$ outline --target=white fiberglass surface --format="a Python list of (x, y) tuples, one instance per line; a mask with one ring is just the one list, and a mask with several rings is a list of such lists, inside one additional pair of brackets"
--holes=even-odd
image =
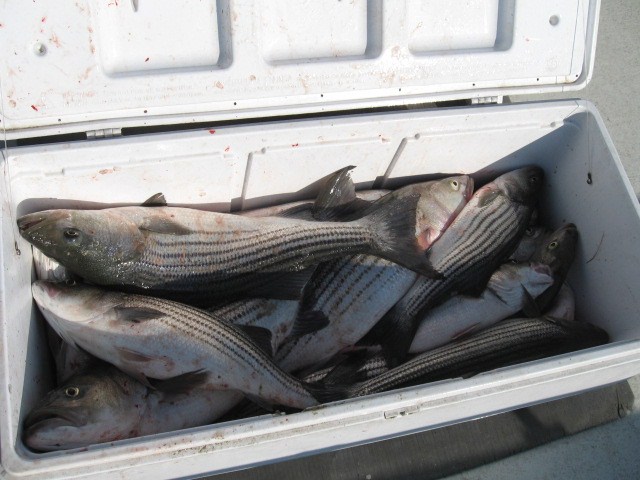
[[(552, 228), (571, 221), (578, 226), (581, 241), (569, 281), (577, 294), (577, 317), (604, 327), (616, 343), (639, 338), (640, 330), (636, 317), (640, 302), (633, 291), (640, 267), (634, 248), (640, 235), (640, 221), (637, 204), (607, 136), (590, 105), (577, 101), (564, 102), (512, 105), (339, 117), (195, 131), (12, 149), (4, 167), (4, 194), (2, 224), (3, 291), (2, 298), (5, 401), (2, 422), (3, 457), (18, 454), (29, 458), (22, 468), (59, 467), (74, 457), (86, 462), (93, 458), (114, 466), (113, 450), (126, 457), (128, 445), (143, 445), (137, 464), (162, 453), (150, 439), (124, 441), (121, 447), (104, 446), (85, 452), (32, 455), (19, 442), (19, 422), (51, 384), (51, 371), (41, 321), (29, 295), (32, 272), (30, 245), (19, 237), (15, 224), (16, 216), (43, 209), (61, 207), (97, 208), (109, 205), (136, 204), (161, 191), (171, 204), (232, 211), (314, 196), (313, 182), (345, 165), (354, 165), (353, 177), (359, 188), (393, 187), (447, 173), (471, 173), (479, 182), (519, 166), (538, 164), (545, 169), (546, 181), (542, 199), (542, 216)], [(290, 416), (288, 421), (263, 419), (249, 427), (255, 434), (269, 432), (272, 440), (298, 435), (303, 425), (305, 435), (314, 435), (314, 425), (329, 425), (337, 431), (354, 420), (338, 406), (319, 409), (317, 418), (308, 413)], [(562, 369), (554, 359), (538, 362), (528, 370), (537, 374), (555, 368), (557, 381), (540, 394), (541, 398), (567, 393), (562, 385)], [(389, 430), (390, 435), (439, 425), (431, 416), (421, 416), (418, 424)], [(173, 447), (189, 454), (190, 436), (167, 434)], [(372, 426), (349, 438), (355, 443), (381, 437)], [(595, 361), (615, 345), (587, 352), (580, 358)], [(356, 401), (372, 411), (385, 403), (378, 397)], [(474, 409), (496, 411), (489, 399), (480, 398)], [(241, 443), (227, 442), (206, 452), (252, 443), (245, 435)], [(613, 376), (590, 376), (591, 386), (612, 381)], [(334, 445), (340, 445), (340, 434), (324, 434), (323, 444), (333, 437)], [(424, 399), (428, 389), (399, 398)], [(492, 382), (500, 377), (499, 373), (483, 375), (480, 380)], [(446, 382), (438, 384), (437, 391), (451, 394)], [(513, 396), (511, 406), (523, 404), (521, 397)], [(466, 383), (453, 382), (450, 387), (463, 390)], [(510, 408), (508, 396), (499, 408)], [(464, 411), (458, 411), (458, 421), (467, 418)], [(203, 436), (213, 427), (202, 427)]]
[(11, 0), (0, 6), (0, 44), (4, 45), (0, 56), (1, 118), (10, 135), (34, 136), (40, 127), (51, 133), (131, 126), (278, 115), (428, 101), (432, 99), (465, 98), (514, 93), (536, 89), (554, 91), (586, 85), (597, 23), (598, 0), (537, 0), (466, 0), (460, 3), (414, 0), (321, 0), (260, 2), (219, 0), (150, 1), (90, 0), (52, 4)]

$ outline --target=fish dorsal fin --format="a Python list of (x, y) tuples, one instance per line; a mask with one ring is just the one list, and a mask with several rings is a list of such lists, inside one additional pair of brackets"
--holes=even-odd
[(295, 320), (294, 324), (290, 333), (290, 337), (299, 337), (316, 332), (324, 328), (330, 324), (330, 321), (324, 313), (320, 311), (313, 310), (299, 313)]
[(201, 386), (206, 383), (209, 373), (202, 369), (195, 371), (186, 373), (170, 378), (163, 380), (148, 378), (148, 382), (152, 385), (153, 388), (166, 394), (189, 394), (194, 389)]
[(121, 305), (114, 307), (118, 320), (127, 322), (140, 323), (147, 320), (151, 320), (159, 318), (165, 315), (163, 312), (149, 307), (128, 307)]
[(356, 167), (352, 166), (347, 166), (331, 174), (326, 180), (317, 195), (314, 205), (315, 209), (329, 209), (348, 204), (356, 200), (355, 186), (349, 173)]
[(140, 206), (149, 207), (167, 206), (167, 203), (163, 193), (160, 192), (153, 195), (146, 200)]
[(175, 221), (162, 215), (151, 215), (145, 219), (139, 227), (140, 230), (154, 233), (179, 236), (192, 234), (194, 232), (189, 228)]
[(256, 346), (266, 353), (270, 357), (274, 356), (272, 341), (272, 334), (270, 330), (262, 327), (245, 325), (235, 325), (235, 327), (243, 332), (248, 336), (249, 336)]

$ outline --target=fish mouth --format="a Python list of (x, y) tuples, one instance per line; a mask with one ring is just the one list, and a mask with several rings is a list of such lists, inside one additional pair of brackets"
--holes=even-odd
[(30, 214), (19, 218), (17, 221), (19, 232), (21, 235), (35, 226), (40, 224), (46, 220), (47, 216), (38, 214)]
[(32, 294), (34, 298), (37, 302), (39, 299), (48, 298), (52, 299), (58, 296), (61, 292), (60, 285), (52, 282), (38, 280), (32, 283)]
[(80, 427), (86, 424), (80, 417), (67, 409), (63, 409), (54, 407), (47, 407), (34, 410), (25, 418), (24, 423), (25, 431), (27, 432), (47, 426), (57, 427), (62, 426), (67, 426)]
[(45, 211), (24, 215), (17, 220), (17, 224), (19, 232), (22, 236), (26, 236), (31, 232), (41, 227), (69, 217), (69, 213), (64, 211)]

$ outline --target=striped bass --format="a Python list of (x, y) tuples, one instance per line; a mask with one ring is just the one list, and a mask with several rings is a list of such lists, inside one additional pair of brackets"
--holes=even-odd
[[(382, 258), (362, 254), (325, 262), (318, 266), (305, 290), (301, 310), (321, 312), (328, 319), (329, 325), (315, 332), (287, 341), (276, 354), (276, 361), (285, 371), (294, 371), (327, 361), (342, 349), (352, 346), (364, 336), (387, 311), (401, 298), (416, 280), (417, 275), (412, 271)], [(449, 225), (462, 209), (473, 193), (473, 178), (464, 175), (445, 178), (440, 180), (416, 184), (396, 190), (379, 201), (393, 202), (412, 195), (419, 195), (415, 236), (423, 250), (427, 250)]]
[(401, 300), (380, 320), (362, 342), (383, 345), (391, 366), (399, 365), (406, 356), (420, 321), (420, 316), (453, 294), (470, 292), (479, 293), (483, 290), (491, 274), (513, 251), (528, 225), (534, 204), (543, 182), (543, 171), (538, 167), (525, 167), (502, 175), (478, 190), (438, 241), (434, 243), (428, 253), (432, 265), (445, 278), (439, 279), (419, 278)]
[[(598, 327), (587, 323), (549, 317), (523, 318), (505, 320), (489, 328), (460, 341), (449, 344), (421, 354), (401, 365), (353, 387), (349, 396), (356, 397), (429, 382), (464, 376), (469, 376), (504, 366), (604, 344), (608, 341), (608, 334)], [(355, 365), (353, 370), (362, 370), (362, 365)]]
[(167, 297), (204, 305), (250, 291), (253, 297), (288, 298), (286, 285), (293, 277), (295, 299), (308, 277), (302, 281), (293, 274), (317, 263), (350, 254), (367, 253), (391, 260), (417, 272), (433, 277), (439, 276), (430, 266), (415, 237), (417, 196), (408, 196), (370, 209), (365, 217), (351, 222), (318, 222), (276, 217), (252, 218), (185, 208), (140, 206), (109, 208), (101, 210), (50, 210), (26, 215), (17, 220), (21, 235), (47, 255), (90, 282), (98, 285), (126, 287), (129, 291)]
[(83, 447), (90, 445), (204, 425), (213, 422), (240, 401), (244, 395), (234, 391), (217, 391), (207, 387), (191, 386), (174, 382), (167, 390), (151, 389), (110, 365), (101, 364), (91, 371), (76, 375), (66, 380), (61, 386), (47, 394), (25, 418), (23, 438), (29, 448), (39, 451), (52, 451)]
[(438, 306), (430, 310), (421, 318), (420, 323), (408, 353), (415, 354), (424, 352), (458, 339), (473, 332), (481, 330), (519, 312), (531, 297), (535, 298), (547, 289), (553, 282), (552, 271), (548, 266), (541, 264), (503, 264), (491, 277), (486, 288), (479, 297), (462, 295), (455, 296)]
[[(309, 392), (301, 382), (279, 369), (267, 354), (241, 329), (204, 311), (168, 300), (110, 291), (82, 285), (73, 286), (37, 281), (32, 285), (33, 297), (48, 323), (68, 342), (121, 369), (146, 385), (150, 384), (149, 378), (163, 380), (190, 374), (202, 376), (202, 382), (215, 389), (240, 391), (271, 404), (305, 408), (319, 404), (313, 394), (322, 395), (322, 391)], [(265, 349), (270, 350), (270, 338), (265, 338)]]

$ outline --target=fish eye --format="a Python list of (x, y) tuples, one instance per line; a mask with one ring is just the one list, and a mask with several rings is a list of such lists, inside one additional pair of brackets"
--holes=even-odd
[(63, 231), (63, 235), (66, 241), (70, 243), (74, 243), (78, 241), (80, 237), (81, 232), (77, 229), (73, 228), (68, 228)]
[(64, 392), (67, 397), (72, 397), (70, 398), (76, 397), (79, 395), (80, 391), (78, 387), (67, 387)]
[(550, 250), (554, 249), (558, 246), (558, 242), (556, 241), (552, 241), (548, 246), (548, 247)]
[(459, 188), (459, 182), (455, 180), (452, 180), (450, 183), (450, 184), (454, 190), (458, 190)]

